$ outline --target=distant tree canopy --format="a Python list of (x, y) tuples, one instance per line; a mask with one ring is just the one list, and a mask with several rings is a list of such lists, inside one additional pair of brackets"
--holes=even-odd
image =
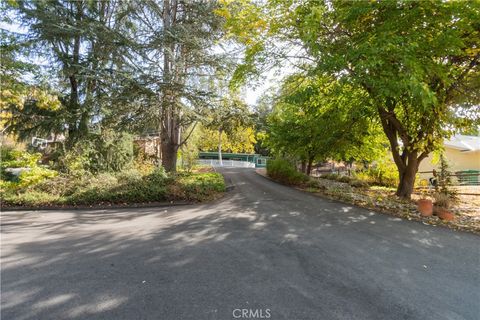
[[(223, 142), (228, 142), (228, 150), (236, 152), (243, 150), (242, 152), (246, 152), (245, 150), (253, 151), (253, 144), (255, 141), (253, 131), (248, 127), (252, 121), (250, 117), (251, 115), (246, 104), (234, 94), (230, 94), (225, 96), (214, 104), (204, 122), (204, 126), (212, 133), (216, 131), (217, 141), (217, 150), (220, 163), (222, 163), (222, 146), (225, 146)], [(207, 136), (205, 141), (210, 140)]]
[[(254, 129), (250, 127), (238, 127), (227, 133), (221, 134), (221, 146), (223, 152), (244, 153), (254, 153), (254, 146), (256, 141)], [(205, 128), (200, 128), (198, 143), (199, 150), (204, 151), (218, 151), (219, 141), (219, 135), (218, 131)]]

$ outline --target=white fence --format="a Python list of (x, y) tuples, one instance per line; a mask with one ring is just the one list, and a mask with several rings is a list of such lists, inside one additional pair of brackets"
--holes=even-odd
[(229, 160), (222, 160), (222, 165), (218, 159), (199, 159), (198, 161), (197, 159), (197, 164), (204, 165), (210, 165), (214, 167), (236, 167), (251, 168), (255, 168), (255, 164), (250, 162), (245, 161)]

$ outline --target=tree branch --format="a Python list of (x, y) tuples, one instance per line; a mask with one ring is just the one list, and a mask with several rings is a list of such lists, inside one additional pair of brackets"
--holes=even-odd
[(380, 117), (381, 121), (385, 134), (386, 134), (391, 146), (391, 149), (394, 160), (397, 166), (400, 171), (404, 171), (406, 167), (403, 154), (402, 156), (401, 156), (398, 149), (398, 142), (396, 132), (396, 128), (385, 118), (381, 116)]
[(199, 122), (195, 122), (192, 129), (191, 130), (184, 140), (179, 144), (179, 148), (180, 147), (186, 143), (186, 142), (189, 138), (195, 129), (198, 123)]
[(457, 88), (461, 80), (463, 80), (466, 75), (477, 65), (479, 60), (480, 60), (480, 53), (477, 53), (469, 64), (468, 66), (459, 76), (450, 86), (446, 91), (446, 98), (447, 102), (449, 100), (449, 96), (453, 90)]

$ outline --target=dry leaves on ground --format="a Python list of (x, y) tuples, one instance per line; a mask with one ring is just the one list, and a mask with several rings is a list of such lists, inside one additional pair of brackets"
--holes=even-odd
[[(325, 179), (319, 178), (313, 183), (309, 183), (308, 186), (296, 187), (299, 189), (317, 194), (328, 198), (345, 202), (380, 212), (410, 220), (420, 221), (427, 224), (434, 225), (442, 225), (453, 229), (469, 231), (480, 234), (480, 195), (476, 196), (464, 196), (460, 195), (460, 200), (450, 209), (455, 215), (454, 221), (443, 221), (436, 216), (426, 217), (421, 217), (417, 209), (416, 202), (421, 196), (417, 194), (412, 195), (412, 200), (403, 200), (397, 197), (393, 189), (383, 187), (355, 188), (346, 183)], [(265, 171), (257, 170), (258, 173), (266, 176)]]

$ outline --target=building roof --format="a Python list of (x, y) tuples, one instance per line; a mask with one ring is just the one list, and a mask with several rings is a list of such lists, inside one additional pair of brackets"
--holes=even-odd
[(449, 139), (444, 141), (445, 148), (446, 147), (448, 147), (456, 149), (467, 152), (470, 151), (479, 151), (480, 149), (480, 136), (470, 136), (457, 134), (453, 136)]

